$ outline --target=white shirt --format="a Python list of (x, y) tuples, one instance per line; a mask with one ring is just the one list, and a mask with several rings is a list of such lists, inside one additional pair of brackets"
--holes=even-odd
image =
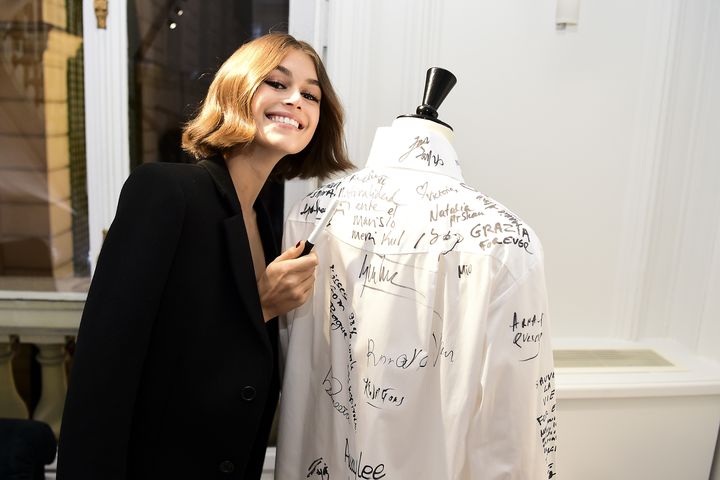
[(281, 319), (281, 338), (285, 360), (275, 478), (280, 480), (317, 479), (535, 480), (556, 477), (555, 456), (556, 434), (554, 376), (541, 243), (531, 228), (504, 206), (464, 183), (454, 148), (441, 136), (425, 130), (389, 127), (378, 130), (366, 168), (312, 192), (291, 211), (285, 229), (285, 247), (306, 238), (334, 195), (340, 203), (316, 249), (319, 259), (313, 296), (305, 305)]

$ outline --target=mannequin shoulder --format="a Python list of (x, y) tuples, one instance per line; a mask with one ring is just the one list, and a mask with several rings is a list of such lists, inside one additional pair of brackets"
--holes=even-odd
[(343, 178), (329, 182), (314, 190), (303, 197), (293, 205), (289, 212), (288, 219), (307, 221), (314, 222), (318, 216), (323, 214), (333, 198), (341, 195), (348, 177)]

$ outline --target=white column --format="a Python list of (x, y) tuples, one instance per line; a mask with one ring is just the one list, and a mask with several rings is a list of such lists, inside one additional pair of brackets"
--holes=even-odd
[(323, 56), (323, 51), (327, 46), (327, 13), (329, 0), (289, 0), (289, 33), (299, 40), (305, 41), (311, 44), (321, 56), (325, 60)]
[(65, 361), (66, 357), (64, 337), (32, 337), (22, 337), (23, 343), (33, 343), (38, 347), (39, 351), (37, 358), (41, 368), (41, 395), (33, 414), (33, 419), (48, 423), (57, 437), (59, 433), (67, 386), (65, 367)]
[(12, 368), (12, 360), (14, 353), (11, 342), (8, 336), (0, 336), (0, 417), (11, 418), (28, 418), (28, 411), (26, 406), (16, 389)]
[(108, 228), (114, 216), (121, 187), (129, 172), (128, 80), (127, 0), (112, 0), (108, 2), (107, 29), (98, 29), (92, 0), (83, 0), (84, 67), (87, 171), (91, 262), (94, 269), (103, 238), (103, 230)]

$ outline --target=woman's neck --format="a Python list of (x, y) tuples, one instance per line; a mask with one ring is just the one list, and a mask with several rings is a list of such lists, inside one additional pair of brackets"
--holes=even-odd
[(246, 146), (236, 146), (230, 149), (224, 157), (244, 215), (253, 213), (253, 206), (261, 190), (273, 169), (283, 156), (275, 154), (251, 144)]

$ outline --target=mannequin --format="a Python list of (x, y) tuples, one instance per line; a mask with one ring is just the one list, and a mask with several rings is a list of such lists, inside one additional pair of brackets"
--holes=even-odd
[(438, 119), (437, 109), (455, 83), (454, 75), (436, 67), (428, 72), (423, 102), (414, 114), (399, 116), (390, 127), (378, 127), (365, 168), (312, 192), (290, 211), (285, 230), (285, 246), (305, 237), (318, 221), (309, 212), (323, 211), (334, 196), (338, 206), (316, 248), (319, 261), (312, 300), (281, 319), (282, 350), (286, 355), (275, 476), (277, 480), (346, 478), (464, 480), (499, 478), (541, 480), (555, 477), (555, 397), (541, 245), (532, 229), (504, 206), (465, 183), (452, 142), (455, 137), (451, 126)]
[[(454, 133), (452, 127), (438, 118), (438, 108), (456, 82), (455, 76), (448, 71), (435, 67), (428, 70), (427, 74), (423, 101), (414, 114), (401, 115), (395, 119), (390, 127), (379, 127), (376, 132), (365, 168), (384, 168), (388, 167), (418, 169), (425, 163), (425, 168), (432, 173), (440, 173), (444, 170), (446, 174), (462, 177), (453, 147)], [(440, 161), (453, 157), (455, 161), (439, 165)], [(431, 167), (428, 162), (435, 163)]]

